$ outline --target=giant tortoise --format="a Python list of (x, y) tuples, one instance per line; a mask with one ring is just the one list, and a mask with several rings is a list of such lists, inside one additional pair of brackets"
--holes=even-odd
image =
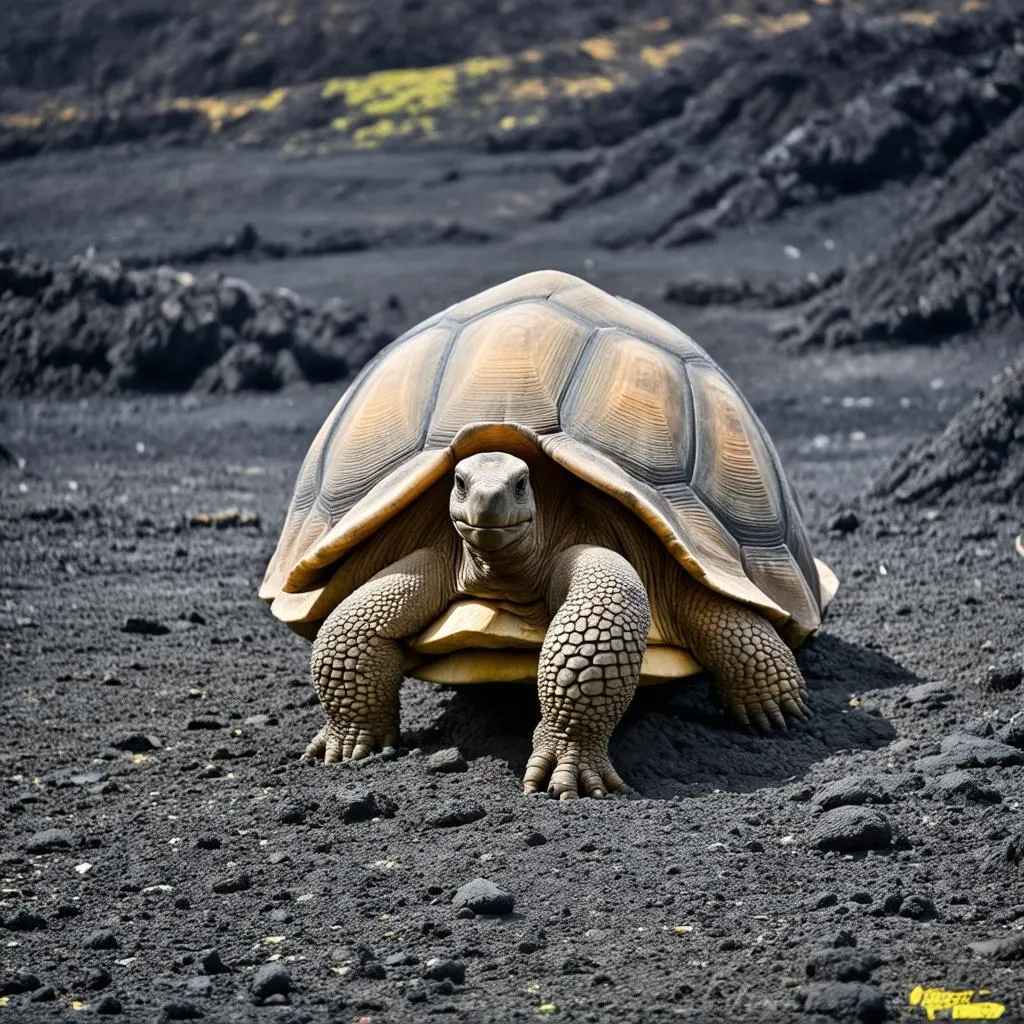
[(640, 684), (660, 682), (707, 670), (722, 704), (741, 723), (767, 729), (806, 715), (806, 687), (791, 650), (817, 628), (838, 583), (827, 567), (813, 556), (796, 498), (765, 429), (730, 379), (690, 337), (651, 312), (563, 272), (528, 273), (467, 299), (414, 327), (377, 355), (353, 381), (316, 435), (300, 470), (287, 518), (260, 591), (276, 617), (312, 640), (312, 678), (328, 720), (305, 754), (327, 762), (362, 758), (399, 740), (399, 687), (405, 674), (440, 683), (536, 680), (541, 710), (523, 788), (568, 798), (626, 789), (608, 757), (609, 738)]

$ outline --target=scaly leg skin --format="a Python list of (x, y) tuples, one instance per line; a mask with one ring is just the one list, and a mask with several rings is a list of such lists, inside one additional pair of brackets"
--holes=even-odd
[(690, 648), (699, 662), (713, 677), (721, 703), (744, 727), (753, 725), (769, 733), (773, 727), (786, 729), (786, 715), (801, 721), (810, 715), (806, 705), (807, 689), (792, 652), (769, 621), (753, 610), (699, 585), (690, 588), (683, 603), (684, 631)]
[(450, 571), (438, 553), (424, 547), (390, 566), (349, 595), (324, 621), (313, 644), (311, 666), (314, 686), (329, 721), (308, 746), (304, 757), (329, 763), (341, 760), (360, 760), (379, 748), (397, 744), (399, 731), (399, 690), (402, 677), (402, 652), (397, 639), (415, 634), (441, 613), (448, 601), (451, 588)]
[(567, 549), (558, 557), (548, 589), (548, 603), (553, 615), (539, 658), (538, 687), (542, 716), (533, 738), (534, 745), (524, 778), (524, 793), (547, 791), (563, 800), (585, 795), (600, 797), (611, 791), (630, 791), (612, 766), (607, 749), (612, 732), (632, 699), (639, 677), (650, 621), (649, 599), (637, 572), (622, 556), (607, 549), (582, 545)]

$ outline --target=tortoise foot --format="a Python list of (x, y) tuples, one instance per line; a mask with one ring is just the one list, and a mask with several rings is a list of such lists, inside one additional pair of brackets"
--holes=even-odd
[(628, 793), (632, 792), (615, 770), (608, 755), (606, 746), (593, 742), (582, 742), (555, 734), (542, 721), (534, 735), (534, 746), (523, 780), (524, 794), (531, 794), (546, 791), (549, 796), (563, 800), (570, 800), (585, 796), (601, 798), (612, 792)]
[(787, 729), (787, 718), (805, 721), (812, 715), (805, 702), (806, 693), (794, 689), (779, 695), (768, 693), (759, 694), (755, 693), (736, 698), (729, 702), (727, 709), (740, 725), (750, 728), (754, 728), (764, 733)]
[(321, 729), (308, 746), (303, 756), (306, 760), (321, 761), (326, 764), (350, 760), (355, 761), (360, 760), (381, 749), (395, 746), (397, 742), (397, 730), (384, 731), (362, 726), (353, 722), (341, 727), (330, 721)]

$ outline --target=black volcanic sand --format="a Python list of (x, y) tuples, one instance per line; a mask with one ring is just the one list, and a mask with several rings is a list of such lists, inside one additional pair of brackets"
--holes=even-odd
[[(468, 692), (408, 682), (403, 691), (403, 745), (395, 756), (328, 768), (297, 761), (321, 719), (306, 672), (307, 645), (270, 617), (254, 596), (302, 453), (338, 393), (328, 386), (298, 396), (95, 399), (82, 403), (7, 401), (3, 406), (1, 623), (7, 721), (1, 747), (5, 784), (0, 862), (6, 991), (22, 1019), (58, 1019), (74, 1000), (95, 1011), (112, 995), (130, 1018), (254, 1019), (270, 1013), (253, 1002), (287, 989), (285, 1020), (412, 1020), (437, 1011), (465, 1021), (533, 1019), (543, 1006), (568, 1019), (608, 1021), (690, 1015), (752, 1021), (807, 1018), (799, 1007), (853, 1007), (860, 1020), (918, 1018), (905, 1002), (916, 983), (988, 988), (1019, 1015), (1022, 972), (1016, 930), (1024, 912), (1020, 645), (1024, 575), (1011, 542), (1021, 520), (1003, 505), (896, 506), (857, 497), (907, 440), (938, 428), (1007, 353), (997, 337), (921, 350), (912, 361), (895, 354), (780, 359), (765, 344), (758, 314), (714, 312), (686, 323), (747, 391), (769, 426), (804, 501), (814, 545), (845, 582), (824, 629), (799, 655), (816, 713), (811, 723), (768, 738), (737, 731), (719, 717), (704, 684), (642, 694), (615, 736), (612, 753), (637, 797), (565, 805), (518, 795), (538, 705), (530, 690), (484, 688)], [(457, 888), (480, 876), (515, 897), (511, 916), (461, 915), (451, 901)], [(649, 279), (626, 261), (592, 275), (598, 283), (648, 301)], [(434, 774), (431, 754), (457, 746), (467, 769)], [(417, 267), (387, 283), (411, 296)], [(464, 247), (446, 253), (476, 283)], [(288, 977), (259, 973), (273, 961)]]
[[(825, 117), (862, 94), (881, 112), (910, 49), (935, 55), (915, 70), (937, 84), (939, 116), (914, 121), (924, 163), (906, 174), (884, 160), (853, 189), (800, 191), (772, 212), (718, 222), (683, 244), (592, 245), (682, 196), (671, 159), (617, 191), (576, 191), (609, 176), (620, 149), (546, 151), (554, 136), (519, 139), (526, 152), (367, 153), (296, 159), (269, 151), (92, 149), (0, 164), (0, 224), (27, 253), (4, 249), (0, 372), (27, 396), (0, 399), (0, 760), (0, 1014), (29, 1021), (118, 1013), (130, 1020), (408, 1021), (436, 1015), (466, 1022), (524, 1020), (922, 1021), (907, 999), (916, 985), (990, 990), (1013, 1021), (1024, 1017), (1024, 712), (1024, 560), (1020, 556), (1020, 270), (1013, 172), (1020, 114), (1012, 93), (1014, 41), (999, 13), (881, 33), (870, 19), (846, 30), (875, 58), (812, 31), (837, 74), (774, 120), (758, 104), (758, 85), (733, 109), (741, 194), (756, 156), (819, 109), (829, 139), (855, 124)], [(813, 545), (843, 581), (822, 631), (798, 653), (815, 717), (770, 738), (737, 731), (716, 710), (705, 682), (641, 693), (614, 737), (611, 752), (635, 796), (564, 804), (518, 794), (538, 705), (530, 688), (404, 686), (402, 746), (392, 755), (326, 768), (297, 760), (322, 720), (307, 674), (308, 645), (271, 618), (255, 596), (303, 454), (342, 386), (257, 376), (240, 387), (290, 385), (278, 394), (238, 393), (211, 370), (226, 351), (295, 352), (319, 339), (345, 374), (389, 333), (508, 276), (548, 265), (576, 273), (667, 315), (695, 336), (736, 380), (771, 432), (801, 498)], [(178, 378), (131, 371), (176, 301), (194, 344)], [(85, 323), (107, 362), (77, 376), (60, 342), (86, 343), (73, 324)], [(929, 319), (918, 300), (946, 243), (947, 286), (925, 297), (952, 312)], [(942, 103), (979, 112), (966, 135), (943, 133)], [(357, 317), (351, 345), (330, 319), (333, 299)], [(480, 878), (507, 892), (478, 903), (458, 890)], [(592, 140), (600, 106), (578, 105), (578, 138)], [(254, 315), (235, 322), (224, 288), (245, 291)], [(803, 83), (796, 35), (783, 36), (792, 74)], [(292, 331), (287, 344), (262, 325), (275, 312)], [(191, 394), (141, 394), (162, 384)]]

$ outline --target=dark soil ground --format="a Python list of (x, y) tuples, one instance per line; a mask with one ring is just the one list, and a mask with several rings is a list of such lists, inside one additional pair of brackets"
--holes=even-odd
[[(6, 265), (46, 267), (65, 284), (2, 294), (0, 329), (0, 375), (23, 367), (0, 401), (0, 762), (0, 1020), (60, 1020), (120, 1011), (128, 1020), (410, 1021), (623, 1020), (925, 1020), (915, 986), (989, 990), (1009, 1020), (1024, 1020), (1024, 562), (1013, 545), (1021, 531), (1021, 283), (1014, 192), (983, 180), (969, 204), (970, 151), (1011, 173), (1020, 95), (945, 161), (721, 224), (679, 246), (656, 239), (611, 248), (594, 245), (649, 203), (639, 182), (601, 199), (577, 190), (627, 143), (586, 150), (371, 152), (296, 158), (268, 150), (91, 148), (0, 163), (0, 221), (5, 239), (29, 249)], [(509, 275), (547, 266), (574, 272), (677, 321), (731, 374), (764, 419), (800, 495), (815, 550), (843, 580), (824, 627), (799, 653), (815, 718), (776, 737), (743, 733), (719, 716), (705, 684), (642, 693), (613, 739), (612, 755), (635, 796), (567, 805), (518, 795), (538, 703), (529, 688), (448, 689), (405, 683), (402, 748), (355, 765), (312, 766), (297, 759), (322, 719), (307, 675), (308, 646), (270, 616), (255, 595), (306, 446), (365, 352), (325, 325), (338, 301), (365, 315), (355, 336), (363, 346)], [(157, 282), (168, 258), (210, 285), (175, 285), (178, 303), (214, 316), (218, 347), (300, 352), (316, 339), (337, 358), (330, 372), (246, 383), (280, 391), (242, 394), (195, 374), (161, 395), (161, 372), (124, 377), (117, 361), (167, 312), (147, 292), (110, 303), (75, 254), (122, 260), (112, 279)], [(951, 318), (912, 323), (898, 314), (934, 253), (921, 231), (941, 231), (962, 274)], [(77, 376), (45, 345), (70, 300), (78, 300), (108, 367), (97, 377)], [(473, 914), (452, 900), (474, 878), (490, 879), (515, 899), (511, 914)], [(253, 323), (283, 287), (301, 295), (289, 342)], [(254, 316), (231, 325), (218, 274), (250, 281)], [(846, 321), (843, 340), (796, 337), (796, 330)], [(856, 334), (894, 311), (889, 330)]]

